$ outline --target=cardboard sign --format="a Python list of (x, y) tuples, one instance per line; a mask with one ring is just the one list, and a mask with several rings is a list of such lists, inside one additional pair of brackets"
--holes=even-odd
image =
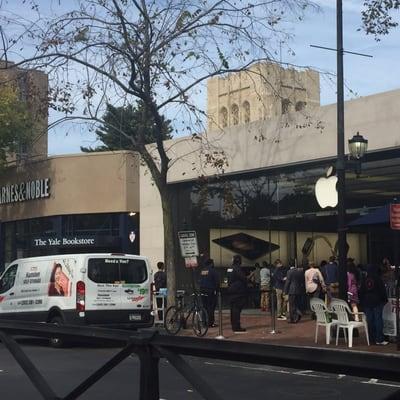
[(391, 204), (390, 207), (390, 223), (391, 229), (396, 230), (400, 230), (400, 204)]
[(196, 268), (198, 266), (197, 257), (188, 257), (190, 258), (185, 258), (185, 267), (188, 268)]

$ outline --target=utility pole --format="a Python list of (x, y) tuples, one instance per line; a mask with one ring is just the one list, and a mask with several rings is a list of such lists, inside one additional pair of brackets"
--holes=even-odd
[[(345, 141), (344, 110), (344, 79), (343, 56), (345, 53), (367, 57), (373, 57), (370, 55), (343, 50), (343, 13), (342, 0), (336, 0), (336, 21), (337, 43), (335, 49), (327, 47), (312, 45), (309, 46), (313, 47), (337, 52), (337, 153), (336, 168), (338, 200), (337, 211), (338, 254), (339, 272), (339, 297), (343, 299), (347, 299), (347, 257), (348, 247), (346, 239), (347, 226), (346, 221), (346, 200), (345, 196), (346, 184), (346, 178), (345, 174), (346, 170)], [(358, 139), (357, 142), (368, 143), (365, 139), (356, 135), (350, 140)]]
[(343, 17), (342, 0), (337, 0), (336, 5), (336, 19), (337, 41), (337, 162), (336, 167), (338, 182), (337, 180), (338, 202), (337, 210), (338, 216), (338, 252), (339, 274), (339, 297), (343, 299), (347, 299), (347, 275), (346, 266), (347, 262), (346, 221), (345, 186), (345, 170), (346, 166), (345, 153), (345, 139), (344, 116), (344, 79), (343, 56)]

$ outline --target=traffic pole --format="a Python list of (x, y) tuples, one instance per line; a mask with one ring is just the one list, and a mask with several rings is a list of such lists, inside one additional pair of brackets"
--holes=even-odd
[(271, 288), (270, 292), (271, 296), (271, 324), (272, 330), (271, 328), (270, 334), (275, 334), (279, 333), (276, 331), (276, 319), (275, 306), (274, 291), (272, 287)]
[(218, 313), (219, 329), (218, 337), (217, 335), (216, 338), (222, 340), (226, 338), (223, 335), (223, 326), (222, 321), (223, 323), (222, 312), (222, 295), (220, 290), (218, 290)]

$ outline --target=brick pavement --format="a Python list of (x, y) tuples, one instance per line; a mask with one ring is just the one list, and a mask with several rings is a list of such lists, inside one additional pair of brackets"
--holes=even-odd
[[(259, 310), (246, 310), (242, 312), (241, 321), (241, 326), (247, 330), (247, 333), (236, 334), (231, 331), (229, 313), (224, 309), (223, 316), (223, 336), (228, 340), (247, 342), (300, 346), (319, 347), (333, 349), (348, 349), (343, 338), (339, 338), (339, 343), (337, 347), (335, 344), (335, 339), (331, 339), (331, 345), (325, 345), (325, 328), (320, 326), (319, 331), (318, 344), (314, 343), (315, 325), (315, 321), (311, 319), (310, 315), (305, 315), (298, 324), (290, 324), (286, 321), (276, 320), (275, 334), (271, 334), (272, 328), (272, 322), (270, 313), (262, 312)], [(367, 346), (364, 330), (360, 328), (359, 337), (354, 337), (352, 350), (359, 351), (365, 351), (377, 353), (388, 353), (400, 355), (400, 351), (397, 351), (395, 342), (384, 346), (373, 345)], [(219, 328), (210, 328), (205, 338), (214, 338), (219, 335)], [(179, 334), (187, 336), (194, 335), (190, 326)], [(218, 315), (216, 315), (216, 321), (218, 324)]]

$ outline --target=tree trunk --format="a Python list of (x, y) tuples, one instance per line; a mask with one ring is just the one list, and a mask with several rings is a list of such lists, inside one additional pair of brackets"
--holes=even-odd
[(175, 248), (177, 241), (173, 224), (172, 205), (172, 198), (171, 189), (166, 186), (160, 190), (163, 214), (164, 236), (164, 261), (166, 269), (168, 294), (167, 302), (169, 306), (175, 303), (176, 287), (176, 268), (178, 264), (178, 261), (175, 256)]

